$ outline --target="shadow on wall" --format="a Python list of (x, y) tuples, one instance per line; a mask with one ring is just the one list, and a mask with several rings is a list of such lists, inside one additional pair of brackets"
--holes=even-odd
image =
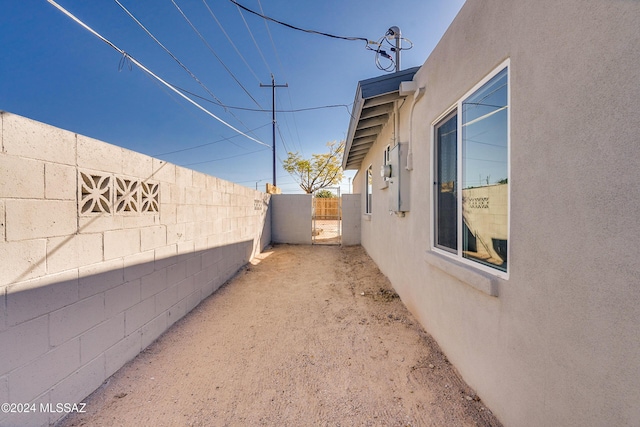
[(0, 403), (33, 405), (38, 410), (27, 413), (0, 413), (0, 425), (41, 425), (54, 422), (67, 414), (41, 410), (54, 407), (59, 404), (80, 402), (127, 362), (132, 359), (171, 326), (227, 281), (251, 259), (256, 243), (253, 239), (240, 242), (125, 266), (122, 258), (9, 286), (0, 303)]

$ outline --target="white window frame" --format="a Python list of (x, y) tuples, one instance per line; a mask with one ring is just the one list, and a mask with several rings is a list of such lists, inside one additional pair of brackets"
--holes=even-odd
[[(438, 125), (448, 116), (455, 111), (458, 116), (457, 125), (458, 144), (457, 155), (457, 183), (461, 186), (463, 169), (462, 160), (462, 105), (464, 101), (500, 72), (507, 68), (507, 125), (507, 164), (508, 182), (511, 183), (511, 78), (510, 59), (507, 59), (495, 68), (461, 97), (451, 106), (431, 123), (431, 178), (431, 183), (436, 182), (436, 140), (435, 131)], [(435, 213), (435, 185), (431, 185), (430, 195), (430, 234), (431, 238), (430, 245), (431, 251), (466, 265), (503, 279), (508, 279), (511, 269), (509, 264), (506, 272), (501, 271), (463, 257), (462, 252), (462, 191), (458, 191), (457, 197), (458, 209), (457, 220), (458, 232), (457, 253), (453, 253), (436, 246), (435, 228), (436, 224)], [(507, 208), (507, 242), (510, 238), (511, 211), (511, 188), (509, 185), (509, 194)], [(507, 247), (507, 259), (510, 259), (511, 246), (510, 243)]]

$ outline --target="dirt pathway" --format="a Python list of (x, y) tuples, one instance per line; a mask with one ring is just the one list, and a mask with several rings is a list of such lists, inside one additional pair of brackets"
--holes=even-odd
[(425, 333), (406, 309), (385, 278), (361, 247), (278, 245), (268, 250), (107, 381), (102, 387), (87, 399), (87, 413), (74, 415), (63, 421), (62, 426), (325, 426), (500, 426), (498, 422), (460, 378), (429, 336)]

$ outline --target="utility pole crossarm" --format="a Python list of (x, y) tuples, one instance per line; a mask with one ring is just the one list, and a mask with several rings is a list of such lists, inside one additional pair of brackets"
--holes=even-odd
[(272, 148), (273, 158), (273, 185), (276, 186), (276, 119), (275, 96), (275, 87), (288, 87), (288, 83), (277, 85), (275, 83), (275, 79), (273, 74), (271, 74), (271, 84), (264, 84), (260, 83), (260, 87), (272, 87), (272, 138), (273, 144)]

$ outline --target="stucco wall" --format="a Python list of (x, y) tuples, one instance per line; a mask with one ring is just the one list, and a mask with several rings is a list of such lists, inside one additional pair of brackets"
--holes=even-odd
[(361, 241), (361, 217), (360, 194), (343, 194), (342, 197), (341, 207), (342, 205), (342, 231), (341, 244), (345, 246), (355, 245), (359, 245)]
[(39, 403), (77, 403), (233, 275), (244, 264), (270, 242), (269, 196), (260, 192), (79, 135), (8, 113), (0, 114), (0, 403), (36, 403), (38, 411), (24, 415), (0, 413), (0, 425), (40, 425), (55, 421), (61, 414), (39, 412)]
[[(415, 107), (413, 123), (414, 168), (411, 175), (411, 209), (404, 218), (388, 214), (388, 190), (380, 190), (379, 177), (374, 173), (373, 212), (369, 221), (362, 221), (362, 244), (390, 280), (406, 304), (438, 342), (465, 379), (507, 426), (567, 426), (640, 425), (640, 328), (640, 256), (633, 237), (640, 235), (640, 194), (637, 189), (640, 178), (640, 83), (640, 3), (632, 0), (584, 0), (517, 2), (502, 0), (469, 0), (414, 79), (427, 90)], [(488, 278), (431, 252), (431, 124), (506, 58), (510, 59), (511, 116), (509, 279)], [(363, 173), (370, 163), (378, 171), (384, 147), (393, 136), (393, 121), (389, 121), (365, 160), (354, 184), (364, 203)], [(408, 141), (410, 101), (400, 111), (400, 141)]]
[(302, 244), (312, 244), (312, 195), (308, 194), (279, 194), (271, 196), (272, 226), (272, 242), (277, 243)]

